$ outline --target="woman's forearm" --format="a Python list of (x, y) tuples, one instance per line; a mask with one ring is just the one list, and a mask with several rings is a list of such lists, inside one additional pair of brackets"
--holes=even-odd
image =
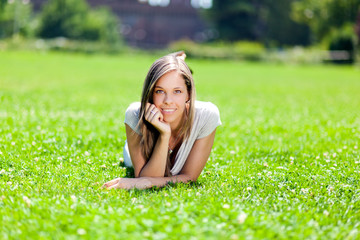
[(152, 154), (149, 160), (142, 169), (139, 174), (140, 177), (163, 177), (165, 173), (167, 159), (168, 147), (170, 136), (168, 135), (160, 135), (156, 143)]
[(137, 184), (133, 187), (140, 189), (150, 188), (155, 186), (160, 187), (162, 187), (168, 184), (169, 183), (177, 183), (181, 182), (186, 183), (192, 181), (191, 177), (189, 176), (180, 174), (180, 175), (173, 176), (169, 177), (140, 177)]

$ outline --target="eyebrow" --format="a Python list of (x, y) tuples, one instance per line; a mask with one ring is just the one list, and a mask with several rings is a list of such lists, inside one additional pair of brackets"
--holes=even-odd
[[(159, 88), (164, 89), (163, 87), (159, 86), (156, 85), (155, 88)], [(182, 89), (184, 87), (176, 87), (173, 89)]]

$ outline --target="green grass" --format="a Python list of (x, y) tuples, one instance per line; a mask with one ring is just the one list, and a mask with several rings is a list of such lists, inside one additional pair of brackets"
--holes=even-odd
[(150, 65), (158, 56), (116, 56), (23, 52), (0, 52), (0, 239), (144, 239), (358, 239), (360, 228), (360, 149), (360, 69), (353, 67), (319, 66), (291, 66), (223, 61), (188, 61), (194, 72), (198, 100), (213, 101), (219, 108), (223, 125), (218, 128), (213, 151), (203, 172), (195, 184), (177, 184), (160, 189), (138, 190), (101, 190), (100, 186), (107, 180), (126, 175), (126, 170), (120, 164), (125, 137), (124, 112), (129, 103), (139, 100), (143, 80)]

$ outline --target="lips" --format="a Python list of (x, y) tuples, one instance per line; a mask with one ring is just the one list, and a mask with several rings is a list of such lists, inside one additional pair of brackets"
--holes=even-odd
[(176, 108), (162, 108), (161, 110), (163, 114), (171, 114), (175, 112), (176, 110)]

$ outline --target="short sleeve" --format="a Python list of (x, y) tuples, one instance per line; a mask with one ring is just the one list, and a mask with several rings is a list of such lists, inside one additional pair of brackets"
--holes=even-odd
[(140, 129), (138, 125), (139, 119), (140, 106), (140, 102), (137, 102), (130, 104), (125, 113), (125, 118), (124, 123), (126, 124), (133, 130), (138, 134), (141, 135)]
[(201, 118), (203, 123), (204, 123), (199, 132), (197, 139), (203, 138), (211, 134), (218, 126), (222, 124), (220, 119), (220, 115), (219, 110), (216, 105), (212, 104), (210, 102), (206, 104), (206, 108), (201, 109)]

